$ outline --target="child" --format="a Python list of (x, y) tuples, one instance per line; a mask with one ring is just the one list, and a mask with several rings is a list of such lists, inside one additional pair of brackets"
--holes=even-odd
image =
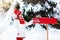
[(20, 24), (24, 24), (24, 20), (21, 13), (23, 13), (18, 9), (20, 9), (19, 4), (20, 3), (17, 3), (14, 10), (14, 14), (18, 16), (17, 17), (16, 19), (18, 19), (20, 23)]
[(20, 8), (18, 3), (17, 3), (14, 10), (14, 14), (18, 16), (17, 17), (16, 19), (19, 19), (20, 14), (21, 16), (21, 11), (19, 10)]

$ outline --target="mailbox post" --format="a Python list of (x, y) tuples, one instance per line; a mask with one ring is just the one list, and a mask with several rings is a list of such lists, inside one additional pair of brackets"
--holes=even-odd
[[(48, 35), (48, 24), (57, 24), (57, 19), (56, 18), (52, 18), (43, 17), (39, 18), (34, 18), (33, 23), (35, 24), (36, 23), (42, 24), (46, 24), (46, 30), (47, 28), (46, 33), (46, 40), (49, 40)], [(38, 21), (39, 22), (37, 22), (37, 21)]]

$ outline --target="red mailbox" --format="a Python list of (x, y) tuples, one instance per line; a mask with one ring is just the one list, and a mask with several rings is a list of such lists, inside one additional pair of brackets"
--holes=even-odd
[(55, 18), (39, 18), (40, 22), (40, 24), (57, 24), (57, 19)]
[(57, 19), (56, 18), (52, 18), (43, 17), (39, 18), (34, 18), (33, 21), (34, 25), (35, 23), (44, 24), (57, 24)]
[(46, 24), (46, 29), (47, 29), (46, 32), (46, 36), (47, 40), (49, 40), (48, 35), (48, 25), (47, 24), (57, 24), (57, 19), (55, 18), (49, 18), (45, 17), (37, 18), (36, 17), (33, 19), (33, 23), (36, 24), (37, 23), (42, 24)]

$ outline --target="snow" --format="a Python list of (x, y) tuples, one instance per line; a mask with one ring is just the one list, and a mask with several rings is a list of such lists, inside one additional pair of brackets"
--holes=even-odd
[[(46, 40), (46, 30), (42, 28), (39, 24), (36, 24), (35, 28), (33, 28), (29, 31), (30, 30), (26, 30), (26, 38), (22, 39), (25, 40)], [(49, 40), (60, 40), (60, 36), (59, 33), (60, 35), (60, 30), (52, 28), (47, 28), (49, 29), (48, 33), (49, 31)]]
[[(25, 27), (26, 26), (30, 25), (30, 24), (32, 24), (32, 22), (33, 20), (30, 21), (30, 22), (26, 22), (26, 24), (20, 24), (19, 21), (14, 19), (15, 17), (13, 13), (14, 5), (15, 5), (16, 1), (13, 2), (13, 4), (9, 10), (9, 11), (6, 12), (7, 15), (5, 16), (4, 17), (2, 21), (1, 17), (0, 18), (1, 20), (0, 20), (0, 40), (16, 40), (16, 37), (17, 37), (17, 33), (20, 33), (20, 36), (19, 37), (27, 37), (22, 40), (46, 40), (46, 30), (45, 29), (41, 27), (41, 25), (40, 24), (35, 24), (35, 28), (31, 28), (31, 30), (27, 30)], [(60, 34), (60, 29), (52, 28), (48, 26), (48, 31), (49, 31), (49, 40), (60, 40), (60, 35), (59, 35)], [(36, 6), (34, 6), (34, 8), (35, 10), (34, 11), (36, 11), (36, 10), (39, 11), (39, 9), (43, 8), (41, 7), (41, 5), (38, 4)], [(31, 9), (32, 6), (31, 6), (31, 4), (29, 5), (29, 7), (26, 9), (28, 11), (28, 9)], [(21, 10), (22, 10), (22, 8), (25, 5), (21, 4), (22, 5)], [(60, 16), (57, 17), (57, 15), (55, 16), (57, 18), (59, 17), (60, 18)], [(12, 18), (14, 19), (14, 21), (12, 21)], [(38, 10), (37, 10), (37, 7), (39, 8)], [(56, 5), (59, 6), (59, 5)], [(38, 6), (36, 7), (36, 6)], [(18, 2), (19, 2), (19, 1)], [(48, 5), (48, 4), (47, 5)], [(39, 5), (39, 6), (38, 5)], [(39, 7), (40, 7), (40, 8)], [(49, 7), (48, 7), (49, 8)], [(36, 8), (36, 9), (35, 9)]]
[[(11, 17), (14, 15), (12, 15), (14, 7), (14, 5), (12, 5), (12, 7), (8, 10), (10, 11), (5, 12), (8, 14), (2, 19), (4, 20), (0, 21), (0, 40), (16, 40), (17, 34), (18, 32), (15, 26), (17, 24), (14, 24), (10, 25), (10, 22), (12, 22)], [(15, 2), (14, 3), (15, 5)], [(2, 14), (2, 16), (3, 16), (3, 15)], [(14, 23), (14, 22), (13, 21), (13, 23)]]
[(36, 12), (42, 9), (42, 7), (39, 3), (35, 5), (34, 4), (33, 11)]

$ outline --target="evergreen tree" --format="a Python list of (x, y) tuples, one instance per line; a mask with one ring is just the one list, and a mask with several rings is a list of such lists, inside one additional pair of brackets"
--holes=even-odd
[[(40, 15), (41, 17), (55, 18), (54, 16), (55, 16), (55, 13), (56, 15), (59, 15), (59, 13), (57, 13), (57, 10), (56, 11), (54, 11), (54, 8), (56, 8), (57, 3), (53, 2), (53, 1), (48, 1), (48, 0), (38, 0), (39, 2), (36, 3), (32, 2), (34, 5), (36, 4), (39, 3), (42, 6), (42, 8), (44, 8), (44, 10), (41, 9), (41, 10), (37, 11), (37, 12), (33, 12), (33, 9), (31, 11), (29, 11), (26, 13), (27, 15), (26, 15), (23, 13), (23, 17), (24, 17), (25, 21), (29, 22), (30, 20), (32, 20), (32, 18), (34, 18), (36, 16)], [(59, 25), (60, 26), (60, 21), (59, 20), (57, 20), (58, 21), (58, 24), (52, 25), (51, 23), (50, 25), (52, 25), (53, 27), (60, 29)], [(45, 28), (43, 24), (43, 27)], [(49, 5), (47, 6), (47, 5)], [(48, 7), (48, 6), (50, 6)], [(33, 1), (34, 1), (34, 0)], [(30, 2), (31, 3), (31, 2)]]

